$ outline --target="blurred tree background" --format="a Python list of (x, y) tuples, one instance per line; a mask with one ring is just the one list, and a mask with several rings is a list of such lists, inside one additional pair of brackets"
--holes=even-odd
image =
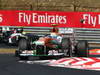
[(38, 11), (36, 10), (41, 11), (75, 11), (78, 12), (76, 11), (87, 12), (100, 12), (100, 0), (0, 0), (0, 10), (34, 10)]

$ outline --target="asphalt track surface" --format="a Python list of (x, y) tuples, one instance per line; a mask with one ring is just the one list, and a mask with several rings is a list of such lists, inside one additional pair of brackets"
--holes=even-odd
[[(56, 67), (52, 67), (44, 65), (33, 63), (35, 64), (20, 63), (18, 59), (13, 55), (15, 54), (0, 54), (0, 75), (83, 75), (81, 74), (86, 75), (84, 74), (89, 75), (100, 75), (100, 71), (84, 70), (74, 69), (68, 68)], [(12, 48), (16, 48), (12, 46), (13, 47), (9, 46), (5, 46), (3, 43), (2, 45), (1, 43), (0, 48), (6, 48), (4, 49)]]
[(30, 64), (20, 63), (19, 64), (18, 59), (15, 58), (13, 54), (0, 54), (0, 75), (100, 75), (100, 72), (98, 71), (92, 71), (86, 70), (72, 69), (68, 68), (54, 67), (46, 66), (38, 64)]

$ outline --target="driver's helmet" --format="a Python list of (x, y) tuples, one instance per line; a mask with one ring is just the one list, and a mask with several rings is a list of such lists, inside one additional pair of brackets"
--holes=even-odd
[(58, 33), (59, 31), (60, 30), (56, 27), (52, 27), (54, 28), (50, 31), (53, 32)]
[(52, 39), (53, 38), (57, 38), (59, 30), (57, 27), (54, 27), (51, 31), (50, 35)]

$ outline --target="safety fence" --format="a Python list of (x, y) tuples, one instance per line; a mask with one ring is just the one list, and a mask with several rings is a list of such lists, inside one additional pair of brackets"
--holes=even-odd
[(100, 43), (100, 29), (93, 29), (81, 28), (76, 28), (75, 30), (76, 36), (78, 40), (87, 40), (92, 42), (93, 41), (97, 42), (95, 43)]

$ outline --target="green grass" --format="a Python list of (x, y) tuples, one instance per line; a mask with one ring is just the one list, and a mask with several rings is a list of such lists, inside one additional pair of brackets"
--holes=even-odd
[(6, 49), (0, 48), (0, 54), (5, 53), (15, 53), (15, 49)]

